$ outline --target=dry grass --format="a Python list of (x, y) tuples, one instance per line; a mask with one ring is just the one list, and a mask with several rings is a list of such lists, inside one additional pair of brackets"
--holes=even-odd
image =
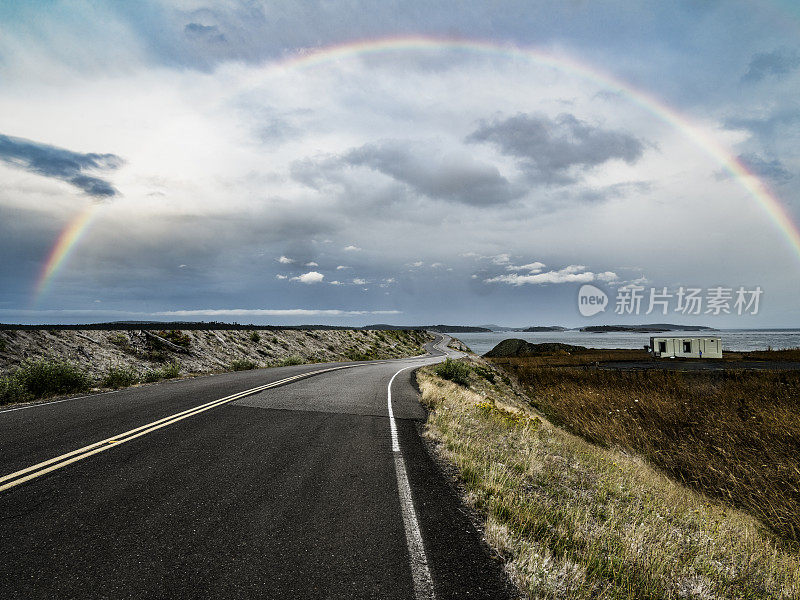
[[(583, 351), (571, 353), (559, 351), (524, 358), (528, 364), (546, 366), (568, 366), (591, 365), (596, 362), (617, 361), (649, 361), (653, 358), (643, 349), (587, 349)], [(520, 360), (515, 358), (491, 358), (492, 363), (501, 364), (506, 362)]]
[[(666, 361), (662, 359), (656, 359), (643, 349), (600, 349), (588, 348), (579, 352), (568, 353), (563, 351), (559, 351), (525, 358), (495, 358), (489, 359), (496, 364), (503, 364), (507, 361), (514, 363), (523, 359), (528, 366), (545, 366), (549, 367), (591, 365), (610, 361), (617, 362), (631, 361), (652, 362), (655, 366)], [(800, 347), (795, 349), (736, 352), (724, 351), (722, 359), (714, 359), (715, 362), (732, 363), (731, 368), (735, 367), (734, 363), (741, 361), (800, 362)], [(676, 362), (687, 361), (693, 361), (697, 359), (681, 359), (672, 359)]]
[(642, 460), (621, 450), (598, 447), (541, 419), (498, 376), (494, 382), (473, 372), (469, 389), (438, 378), (430, 367), (418, 373), (423, 400), (431, 410), (425, 434), (435, 441), (442, 457), (457, 466), (464, 483), (468, 502), (486, 516), (486, 539), (506, 557), (507, 568), (529, 598), (589, 599), (594, 598), (797, 598), (800, 593), (800, 556), (785, 547), (753, 517), (710, 500), (669, 479)]
[(800, 348), (791, 348), (793, 349), (777, 350), (751, 351), (749, 352), (741, 353), (743, 358), (750, 360), (769, 360), (792, 361), (800, 362)]
[(640, 454), (672, 476), (702, 492), (749, 511), (789, 541), (800, 543), (800, 371), (712, 371), (708, 372), (622, 371), (543, 367), (524, 359), (507, 359), (502, 366), (525, 385), (533, 405), (554, 422), (591, 441), (606, 446), (619, 446)]

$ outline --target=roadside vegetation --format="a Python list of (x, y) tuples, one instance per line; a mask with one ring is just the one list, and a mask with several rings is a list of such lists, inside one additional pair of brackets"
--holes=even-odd
[(800, 544), (800, 371), (752, 371), (734, 370), (689, 372), (652, 370), (636, 371), (546, 367), (523, 358), (502, 360), (502, 366), (524, 385), (533, 405), (553, 422), (597, 444), (607, 447), (620, 447), (640, 455), (672, 477), (703, 493), (750, 512), (788, 541)]
[(434, 369), (436, 374), (440, 377), (462, 386), (469, 386), (469, 380), (470, 366), (466, 363), (448, 358), (443, 362), (439, 363)]
[[(800, 557), (797, 546), (750, 514), (686, 486), (621, 444), (597, 444), (554, 425), (534, 409), (510, 376), (478, 357), (465, 361), (468, 383), (461, 385), (437, 375), (437, 367), (428, 367), (417, 372), (423, 401), (430, 409), (425, 435), (434, 443), (438, 456), (456, 466), (465, 500), (482, 516), (487, 541), (505, 558), (508, 571), (528, 598), (588, 599), (593, 598), (786, 598), (800, 598)], [(545, 388), (535, 387), (538, 394), (563, 395), (575, 391), (568, 379), (559, 385), (559, 371), (549, 375)], [(579, 417), (588, 404), (574, 404), (568, 410)], [(595, 403), (599, 402), (600, 388), (593, 387)], [(621, 435), (622, 425), (613, 430)]]
[(33, 361), (27, 361), (11, 374), (0, 378), (0, 404), (25, 401), (33, 399), (61, 394), (66, 394), (88, 390), (92, 384), (92, 378), (73, 365), (67, 362), (40, 359)]
[(181, 366), (179, 362), (173, 361), (160, 368), (147, 370), (143, 373), (141, 381), (145, 383), (151, 383), (166, 379), (179, 378), (181, 371)]
[(0, 376), (0, 404), (28, 401), (62, 395), (85, 392), (98, 387), (117, 389), (145, 382), (153, 382), (180, 376), (180, 364), (174, 361), (159, 369), (151, 369), (141, 373), (132, 368), (123, 366), (112, 367), (99, 377), (95, 377), (81, 370), (77, 365), (64, 361), (41, 359), (24, 363), (20, 368), (7, 375)]
[[(527, 366), (558, 367), (562, 366), (601, 365), (606, 362), (633, 362), (657, 364), (665, 359), (654, 359), (645, 349), (602, 349), (575, 347), (579, 351), (571, 351), (557, 350), (532, 356), (519, 357), (515, 356), (497, 357), (489, 359), (495, 364), (502, 365), (505, 360), (525, 360)], [(800, 362), (800, 349), (786, 349), (784, 350), (770, 350), (743, 352), (725, 352), (722, 359), (713, 359), (713, 362), (735, 369), (737, 362), (744, 361), (779, 362)], [(670, 359), (670, 363), (693, 361), (697, 359), (679, 359)]]
[(258, 364), (252, 360), (244, 359), (237, 359), (232, 362), (230, 366), (230, 370), (235, 371), (251, 370), (258, 368)]

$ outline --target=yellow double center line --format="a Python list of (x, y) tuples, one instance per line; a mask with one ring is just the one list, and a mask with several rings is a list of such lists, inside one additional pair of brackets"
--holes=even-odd
[(171, 415), (150, 423), (53, 458), (7, 475), (0, 477), (0, 492), (63, 467), (137, 438), (182, 420), (250, 395), (318, 374), (353, 367), (349, 365), (324, 369), (300, 374), (247, 390)]

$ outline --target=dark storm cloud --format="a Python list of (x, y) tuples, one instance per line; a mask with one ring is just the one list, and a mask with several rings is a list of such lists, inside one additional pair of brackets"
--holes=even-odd
[(780, 160), (776, 159), (767, 159), (755, 153), (747, 153), (738, 156), (739, 161), (750, 171), (758, 176), (770, 179), (777, 183), (783, 183), (793, 178), (793, 174), (786, 168)]
[(467, 143), (492, 143), (504, 154), (518, 158), (521, 166), (533, 180), (546, 183), (563, 184), (574, 183), (578, 178), (575, 172), (584, 171), (614, 159), (623, 160), (628, 163), (634, 163), (643, 154), (644, 144), (637, 138), (624, 132), (596, 127), (578, 119), (574, 115), (564, 113), (553, 119), (543, 115), (519, 114), (507, 119), (482, 122), (479, 128), (466, 138)]
[(742, 81), (749, 82), (756, 82), (760, 81), (769, 75), (779, 76), (787, 74), (800, 67), (800, 52), (786, 48), (781, 48), (770, 52), (758, 53), (753, 56), (751, 60), (746, 73), (742, 76)]
[(788, 127), (795, 127), (800, 125), (800, 105), (795, 105), (783, 107), (766, 116), (760, 117), (731, 117), (725, 120), (724, 124), (726, 128), (740, 130), (742, 129), (747, 130), (760, 137), (768, 139), (779, 133), (785, 135), (785, 129)]
[(199, 23), (191, 22), (184, 27), (184, 32), (189, 39), (196, 40), (208, 41), (216, 43), (223, 43), (227, 41), (225, 35), (220, 32), (218, 26), (214, 25), (203, 25)]
[(426, 152), (422, 146), (410, 145), (396, 141), (387, 141), (362, 146), (344, 155), (344, 161), (351, 166), (364, 166), (384, 174), (428, 197), (478, 206), (503, 204), (521, 196), (525, 190), (511, 184), (494, 165), (479, 162), (467, 156), (443, 156)]
[(103, 198), (115, 196), (118, 192), (109, 181), (88, 173), (95, 171), (106, 171), (118, 168), (123, 162), (121, 158), (113, 154), (78, 153), (65, 149), (20, 138), (0, 135), (0, 160), (10, 165), (44, 176), (68, 182), (91, 196)]
[[(436, 199), (476, 206), (501, 205), (520, 197), (525, 193), (525, 188), (514, 184), (504, 177), (496, 166), (478, 161), (467, 155), (444, 155), (426, 144), (394, 140), (389, 140), (364, 145), (337, 156), (330, 156), (319, 159), (305, 159), (297, 161), (291, 167), (292, 177), (303, 184), (318, 190), (330, 184), (337, 184), (350, 189), (351, 169), (361, 167), (366, 168), (386, 176), (415, 194)], [(391, 196), (399, 199), (396, 188)]]

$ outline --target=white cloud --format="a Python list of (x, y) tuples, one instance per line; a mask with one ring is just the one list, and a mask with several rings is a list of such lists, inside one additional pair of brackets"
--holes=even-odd
[(605, 272), (596, 274), (597, 281), (601, 281), (610, 282), (615, 281), (619, 278), (616, 273), (609, 271)]
[(424, 262), (422, 261), (415, 261), (417, 262), (410, 263), (409, 267), (410, 266), (415, 268), (420, 267), (424, 265)]
[(336, 285), (334, 286), (342, 285), (342, 283), (341, 282), (337, 280), (334, 280), (329, 282), (330, 285)]
[(353, 252), (362, 250), (363, 249), (359, 247), (354, 245), (348, 245), (343, 248), (344, 251)]
[(306, 263), (305, 264), (304, 266), (309, 267), (317, 267), (320, 265), (316, 262), (313, 261)]
[(336, 268), (336, 270), (343, 270), (350, 269), (353, 268), (348, 266), (342, 265), (338, 265)]
[(594, 281), (612, 281), (617, 278), (616, 274), (609, 271), (597, 274), (589, 271), (585, 271), (586, 267), (582, 265), (570, 265), (559, 270), (526, 275), (513, 274), (496, 276), (485, 280), (486, 283), (503, 283), (518, 286), (526, 284), (538, 285), (545, 284), (574, 283), (584, 283)]
[(282, 255), (277, 259), (276, 259), (279, 263), (286, 264), (291, 264), (295, 262), (294, 260)]
[(546, 266), (545, 264), (537, 261), (537, 262), (530, 263), (523, 265), (515, 266), (517, 265), (510, 265), (506, 266), (506, 270), (511, 271), (528, 271), (532, 273), (537, 273), (543, 270)]
[(311, 271), (296, 277), (291, 278), (292, 281), (298, 281), (305, 284), (313, 284), (318, 283), (323, 281), (324, 275), (316, 271)]
[(492, 263), (498, 265), (502, 265), (510, 263), (510, 255), (507, 253), (502, 253), (496, 255), (492, 257)]
[(276, 279), (283, 280), (287, 279), (288, 278), (286, 275), (278, 274), (276, 275)]
[(364, 279), (360, 278), (354, 278), (351, 282), (355, 285), (364, 285), (368, 282)]

